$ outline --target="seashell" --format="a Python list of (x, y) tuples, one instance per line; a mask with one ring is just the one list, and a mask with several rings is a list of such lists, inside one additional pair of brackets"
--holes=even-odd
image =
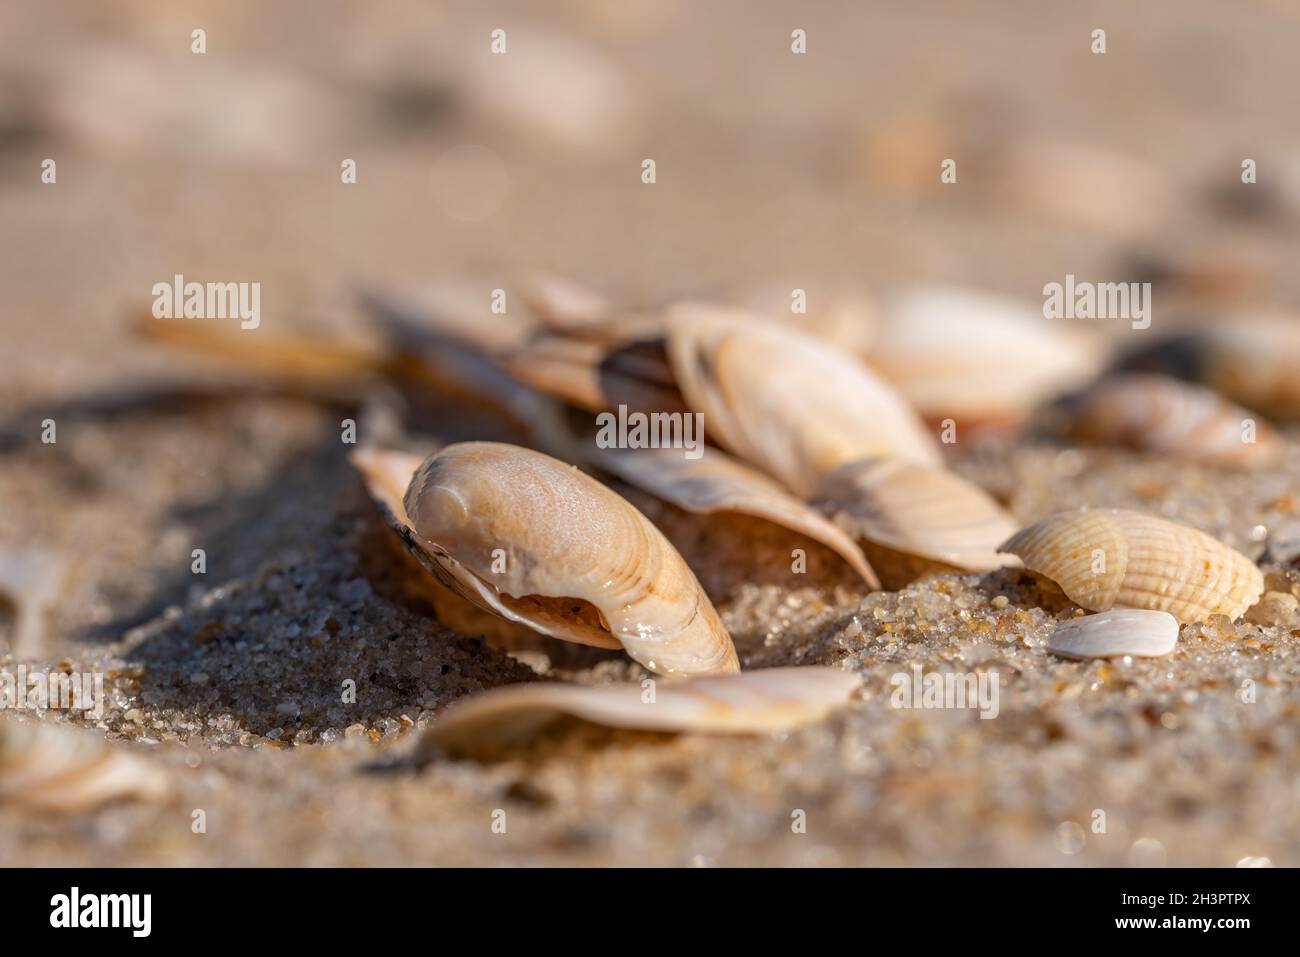
[(1200, 327), (1195, 334), (1200, 340), (1204, 381), (1213, 389), (1249, 408), (1280, 418), (1300, 419), (1300, 316), (1276, 313), (1262, 314), (1237, 313), (1225, 315), (1217, 322)]
[(662, 344), (657, 341), (632, 341), (614, 344), (596, 339), (574, 338), (562, 335), (540, 335), (501, 358), (500, 363), (517, 381), (576, 406), (594, 412), (612, 410), (623, 404), (633, 411), (684, 412), (686, 407), (663, 352)]
[(716, 734), (763, 734), (785, 731), (824, 720), (835, 709), (845, 704), (862, 682), (859, 676), (832, 667), (808, 666), (754, 670), (739, 674), (656, 683), (652, 694), (644, 681), (597, 687), (549, 683), (531, 683), (492, 690), (451, 706), (421, 738), (421, 752), (465, 753), (529, 740), (563, 715), (614, 728), (667, 732), (696, 732)]
[(616, 308), (603, 296), (571, 280), (547, 274), (533, 274), (522, 283), (521, 296), (543, 327), (552, 332), (603, 342), (612, 346), (639, 341), (662, 340), (664, 333), (662, 315), (630, 312)]
[(702, 412), (712, 439), (779, 480), (801, 498), (810, 494), (823, 477), (841, 465), (859, 459), (877, 457), (896, 458), (927, 465), (940, 465), (941, 459), (937, 444), (899, 394), (855, 359), (811, 337), (738, 310), (688, 303), (673, 307), (668, 315), (670, 360), (678, 385), (692, 410)]
[(1063, 657), (1081, 659), (1123, 656), (1158, 657), (1171, 653), (1175, 648), (1179, 634), (1179, 622), (1168, 612), (1122, 608), (1068, 620), (1058, 625), (1049, 638), (1048, 650)]
[(807, 312), (798, 313), (792, 312), (792, 290), (801, 285), (796, 282), (781, 284), (769, 283), (746, 296), (745, 305), (773, 321), (819, 339), (849, 355), (866, 356), (881, 324), (881, 311), (878, 303), (870, 296), (859, 290), (832, 289), (826, 293), (807, 289)]
[(1183, 623), (1202, 621), (1217, 613), (1236, 620), (1261, 597), (1264, 582), (1260, 570), (1245, 556), (1200, 531), (1167, 520), (1132, 511), (1115, 509), (1064, 512), (1049, 516), (1013, 535), (999, 550), (1020, 556), (1026, 568), (1055, 582), (1074, 603), (1094, 612), (1119, 607), (1166, 611)]
[(700, 514), (736, 512), (762, 518), (819, 542), (836, 552), (873, 588), (880, 588), (880, 583), (861, 550), (846, 533), (804, 503), (793, 497), (774, 481), (714, 448), (707, 448), (698, 459), (690, 459), (677, 449), (599, 450), (594, 457), (595, 463), (628, 482), (689, 512)]
[[(613, 491), (575, 468), (541, 453), (505, 444), (472, 442), (447, 446), (410, 473), (410, 456), (359, 450), (352, 456), (372, 492), (407, 539), (425, 553), (430, 568), (446, 586), (481, 607), (550, 636), (587, 645), (622, 649), (653, 672), (682, 675), (732, 673), (739, 667), (733, 643), (698, 582), (677, 551), (643, 515)], [(395, 489), (409, 479), (398, 511)]]
[(0, 720), (0, 803), (11, 802), (36, 810), (58, 812), (88, 811), (118, 799), (156, 799), (164, 797), (169, 789), (165, 772), (122, 746), (114, 745), (92, 731), (58, 726), (42, 722)]
[(815, 492), (812, 500), (858, 538), (898, 551), (965, 570), (982, 571), (1014, 563), (1007, 556), (998, 554), (999, 546), (1017, 527), (1015, 522), (986, 492), (967, 480), (946, 470), (895, 460), (874, 459), (850, 463), (829, 474)]
[(1264, 465), (1277, 458), (1281, 442), (1272, 428), (1244, 408), (1231, 404), (1209, 389), (1162, 375), (1133, 373), (1108, 377), (1072, 402), (1071, 434), (1080, 440), (1159, 453), (1170, 458), (1240, 468)]
[(866, 358), (869, 365), (892, 384), (929, 422), (950, 418), (959, 423), (1015, 423), (1046, 398), (1077, 388), (1094, 377), (1102, 367), (1104, 356), (1102, 344), (1009, 298), (960, 288), (927, 285), (898, 294), (889, 301), (884, 320)]

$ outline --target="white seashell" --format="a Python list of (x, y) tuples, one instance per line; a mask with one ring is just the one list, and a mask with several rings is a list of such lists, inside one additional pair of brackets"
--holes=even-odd
[(1082, 659), (1124, 656), (1157, 657), (1171, 653), (1175, 648), (1179, 634), (1179, 622), (1168, 612), (1122, 608), (1065, 621), (1056, 627), (1048, 640), (1048, 650), (1063, 657)]
[(754, 670), (731, 676), (696, 678), (688, 681), (636, 682), (596, 687), (550, 683), (515, 685), (486, 692), (451, 706), (423, 736), (421, 751), (459, 753), (533, 739), (557, 718), (567, 715), (592, 723), (618, 728), (665, 732), (696, 732), (716, 734), (763, 734), (784, 731), (821, 721), (848, 701), (862, 680), (857, 676), (833, 667), (810, 666)]
[(982, 489), (952, 472), (901, 461), (876, 459), (850, 463), (829, 474), (816, 491), (812, 500), (854, 536), (897, 551), (968, 570), (981, 571), (1015, 563), (997, 552), (1000, 544), (1017, 528), (1015, 521)]
[(1074, 400), (1070, 430), (1075, 437), (1085, 441), (1126, 446), (1176, 459), (1239, 468), (1269, 464), (1278, 455), (1280, 442), (1273, 428), (1246, 409), (1229, 403), (1212, 390), (1166, 376), (1136, 373), (1109, 377)]
[(112, 744), (93, 731), (63, 727), (42, 722), (2, 720), (0, 724), (0, 803), (11, 802), (36, 810), (59, 812), (88, 811), (119, 798), (156, 799), (164, 797), (169, 789), (165, 772), (123, 747)]
[(1019, 420), (1042, 401), (1078, 387), (1096, 376), (1104, 360), (1103, 344), (1015, 300), (988, 293), (959, 288), (925, 286), (899, 293), (890, 299), (883, 323), (865, 359), (929, 421), (951, 418), (958, 424), (1012, 422)]
[(687, 511), (699, 514), (736, 512), (761, 518), (817, 541), (836, 552), (874, 589), (881, 584), (860, 549), (847, 534), (810, 507), (792, 496), (773, 480), (714, 448), (707, 448), (699, 458), (691, 459), (678, 449), (598, 450), (594, 457), (594, 462), (628, 482)]
[(707, 433), (721, 445), (779, 480), (801, 498), (811, 493), (823, 477), (844, 463), (871, 457), (897, 458), (930, 466), (942, 463), (937, 444), (896, 391), (855, 359), (822, 342), (743, 311), (690, 303), (674, 306), (669, 312), (669, 356), (677, 383), (692, 410), (704, 413)]
[(1074, 603), (1094, 612), (1120, 607), (1167, 611), (1183, 623), (1202, 621), (1217, 613), (1236, 620), (1261, 597), (1264, 585), (1261, 570), (1245, 556), (1200, 531), (1167, 520), (1127, 510), (1112, 509), (1064, 512), (1049, 516), (1015, 534), (999, 550), (1019, 555), (1027, 569), (1053, 580)]
[(471, 442), (448, 446), (424, 462), (411, 477), (398, 510), (393, 499), (411, 464), (410, 457), (365, 451), (352, 455), (374, 496), (425, 555), (443, 583), (479, 606), (550, 636), (599, 647), (621, 648), (650, 670), (667, 674), (712, 674), (738, 671), (736, 651), (714, 608), (682, 558), (657, 529), (623, 498), (572, 466), (530, 450), (504, 444)]

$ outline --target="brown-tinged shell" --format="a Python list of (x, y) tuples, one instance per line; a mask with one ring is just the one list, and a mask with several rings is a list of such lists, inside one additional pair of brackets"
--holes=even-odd
[(0, 721), (0, 803), (11, 802), (34, 810), (66, 813), (88, 811), (118, 799), (157, 799), (165, 796), (169, 789), (165, 772), (123, 746), (108, 742), (95, 731), (59, 726), (39, 721), (6, 720)]
[(940, 465), (941, 458), (936, 442), (899, 394), (857, 360), (816, 339), (742, 311), (685, 302), (669, 312), (669, 356), (679, 387), (693, 410), (704, 413), (706, 431), (712, 439), (775, 478), (800, 497), (809, 495), (825, 475), (847, 462), (870, 457), (896, 458), (928, 465)]
[(998, 554), (998, 546), (1017, 528), (1016, 523), (991, 496), (966, 479), (945, 470), (896, 460), (876, 459), (847, 463), (826, 477), (816, 491), (813, 501), (856, 537), (893, 550), (965, 570), (982, 571), (1013, 563), (1008, 556)]
[(1236, 619), (1258, 600), (1263, 590), (1263, 574), (1247, 557), (1202, 532), (1174, 522), (1133, 511), (1096, 509), (1053, 514), (1016, 533), (999, 549), (1019, 556), (1027, 568), (1055, 582), (1072, 601), (1093, 612), (1123, 607), (1167, 611), (1183, 623), (1202, 621), (1217, 613)]
[(1228, 402), (1212, 390), (1163, 375), (1134, 373), (1108, 377), (1072, 402), (1070, 433), (1079, 440), (1158, 453), (1168, 458), (1236, 468), (1266, 466), (1278, 456), (1281, 443), (1274, 429), (1248, 410)]
[(880, 588), (879, 580), (861, 550), (847, 534), (810, 507), (792, 496), (773, 480), (714, 448), (702, 448), (700, 457), (690, 458), (681, 449), (597, 450), (594, 462), (624, 480), (684, 510), (699, 514), (736, 512), (764, 519), (819, 542), (837, 553), (873, 588)]
[(651, 671), (683, 675), (733, 673), (740, 667), (730, 638), (692, 572), (674, 548), (648, 520), (612, 490), (569, 465), (537, 452), (505, 444), (471, 442), (448, 446), (422, 463), (408, 483), (399, 511), (390, 504), (411, 460), (362, 450), (353, 455), (376, 499), (384, 503), (427, 556), (443, 583), (476, 604), (552, 637), (602, 647), (621, 647)]
[(844, 705), (861, 683), (860, 677), (833, 667), (810, 666), (754, 670), (735, 675), (698, 678), (687, 681), (636, 682), (597, 687), (549, 683), (531, 683), (492, 690), (450, 707), (425, 734), (421, 742), (421, 751), (457, 754), (527, 741), (563, 715), (608, 727), (666, 732), (695, 732), (715, 734), (760, 734), (784, 731), (824, 720), (833, 710)]

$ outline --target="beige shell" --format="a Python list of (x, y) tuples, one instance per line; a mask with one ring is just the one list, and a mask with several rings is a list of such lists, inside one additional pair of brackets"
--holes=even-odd
[(873, 297), (860, 289), (832, 289), (827, 292), (803, 290), (806, 297), (804, 312), (794, 312), (792, 294), (801, 284), (797, 282), (778, 283), (773, 281), (745, 295), (744, 304), (773, 321), (824, 341), (847, 355), (866, 356), (879, 330), (881, 319), (880, 307)]
[(1062, 657), (1084, 659), (1124, 656), (1157, 657), (1169, 654), (1175, 649), (1179, 633), (1179, 622), (1171, 615), (1162, 611), (1123, 608), (1067, 620), (1056, 627), (1048, 640), (1048, 650)]
[(959, 428), (965, 424), (1015, 423), (1044, 400), (1076, 388), (1093, 378), (1104, 364), (1102, 343), (1013, 299), (958, 287), (924, 286), (901, 292), (890, 298), (884, 321), (866, 357), (868, 364), (892, 384), (930, 422), (952, 418)]
[(856, 359), (818, 340), (742, 311), (688, 303), (673, 307), (669, 314), (669, 356), (678, 385), (693, 411), (703, 412), (707, 435), (743, 459), (778, 479), (796, 495), (807, 497), (825, 475), (844, 463), (868, 457), (896, 458), (928, 465), (940, 465), (941, 457), (935, 441), (899, 394)]
[(532, 683), (493, 690), (451, 706), (423, 736), (420, 749), (425, 752), (463, 753), (532, 739), (554, 720), (566, 715), (608, 727), (665, 732), (698, 732), (716, 734), (760, 734), (784, 731), (820, 721), (848, 701), (862, 680), (857, 676), (833, 667), (811, 666), (754, 670), (731, 676), (698, 678), (687, 681), (637, 682), (595, 687), (552, 683)]
[(793, 497), (773, 480), (714, 448), (704, 448), (698, 458), (690, 459), (680, 449), (598, 450), (594, 457), (595, 463), (628, 482), (684, 510), (699, 514), (736, 512), (761, 518), (817, 541), (836, 552), (873, 588), (880, 588), (880, 583), (861, 550), (847, 534), (809, 506)]
[(448, 446), (424, 462), (409, 481), (398, 511), (391, 503), (411, 464), (410, 457), (361, 450), (352, 456), (376, 499), (387, 506), (399, 524), (407, 526), (444, 584), (480, 606), (549, 636), (600, 647), (622, 648), (652, 672), (686, 675), (732, 673), (739, 667), (733, 643), (692, 572), (674, 548), (644, 516), (613, 491), (576, 469), (541, 453), (505, 444), (472, 442)]
[(1227, 397), (1248, 407), (1279, 418), (1300, 419), (1300, 315), (1275, 313), (1259, 314), (1242, 313), (1222, 316), (1219, 321), (1199, 329), (1205, 378), (1207, 384)]
[(0, 803), (11, 802), (36, 810), (58, 812), (77, 812), (90, 810), (119, 799), (159, 799), (169, 791), (165, 773), (124, 746), (112, 744), (94, 731), (53, 725), (44, 722), (3, 720), (0, 724)]
[(998, 547), (1018, 525), (986, 492), (960, 476), (944, 470), (901, 461), (877, 459), (850, 463), (829, 474), (813, 495), (814, 502), (857, 537), (894, 550), (967, 570), (982, 571), (1014, 563), (1008, 556), (998, 554)]
[(1123, 607), (1167, 611), (1183, 623), (1201, 621), (1217, 613), (1236, 619), (1258, 600), (1263, 590), (1263, 574), (1247, 557), (1202, 532), (1174, 522), (1136, 512), (1116, 509), (1061, 512), (1043, 519), (1012, 536), (999, 550), (1019, 555), (1025, 567), (1054, 581), (1072, 601), (1093, 612)]
[(1071, 434), (1082, 441), (1121, 446), (1158, 453), (1167, 458), (1239, 468), (1266, 465), (1277, 457), (1281, 445), (1274, 430), (1250, 411), (1228, 402), (1212, 390), (1163, 375), (1135, 373), (1111, 377), (1092, 387), (1075, 401), (1070, 424)]

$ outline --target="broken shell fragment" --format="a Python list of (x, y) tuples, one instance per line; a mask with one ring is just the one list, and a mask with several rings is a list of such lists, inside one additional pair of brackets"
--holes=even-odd
[(626, 481), (686, 511), (698, 514), (736, 512), (764, 519), (821, 543), (840, 555), (872, 588), (880, 588), (880, 583), (861, 550), (847, 534), (810, 507), (792, 496), (773, 480), (716, 449), (707, 447), (699, 458), (691, 459), (678, 449), (599, 450), (594, 458), (596, 463)]
[(1210, 389), (1163, 375), (1134, 373), (1109, 377), (1073, 400), (1070, 433), (1080, 440), (1153, 452), (1176, 459), (1237, 468), (1265, 465), (1278, 455), (1280, 442), (1272, 427), (1249, 411), (1227, 401)]
[(1064, 512), (1049, 516), (1015, 534), (998, 549), (1020, 556), (1026, 568), (1055, 582), (1073, 602), (1093, 612), (1119, 607), (1166, 611), (1183, 623), (1200, 622), (1217, 613), (1236, 620), (1259, 599), (1264, 587), (1262, 572), (1247, 557), (1196, 529), (1141, 513), (1119, 509)]
[(1063, 657), (1081, 659), (1123, 656), (1158, 657), (1171, 653), (1175, 648), (1179, 633), (1179, 622), (1168, 612), (1123, 608), (1068, 620), (1057, 626), (1048, 640), (1048, 650)]
[(91, 810), (117, 799), (156, 799), (165, 796), (168, 790), (165, 772), (124, 748), (109, 742), (93, 731), (57, 726), (42, 721), (0, 721), (0, 803), (11, 802), (36, 810), (67, 813)]
[(875, 459), (850, 463), (829, 474), (814, 493), (813, 501), (856, 537), (893, 550), (970, 571), (986, 571), (1015, 562), (999, 552), (999, 545), (1018, 527), (1014, 521), (986, 492), (962, 477), (945, 470), (894, 460)]
[(430, 560), (428, 566), (445, 585), (481, 607), (552, 637), (599, 647), (621, 648), (653, 672), (683, 675), (733, 673), (739, 666), (732, 641), (698, 582), (678, 552), (644, 516), (612, 490), (569, 465), (537, 452), (505, 444), (473, 442), (451, 445), (424, 461), (410, 479), (398, 512), (392, 500), (411, 459), (360, 450), (353, 455), (372, 492)]
[(845, 704), (860, 684), (860, 677), (833, 667), (809, 666), (754, 670), (731, 676), (699, 678), (688, 681), (635, 682), (599, 687), (535, 682), (493, 690), (452, 706), (426, 733), (420, 744), (422, 752), (467, 753), (477, 749), (525, 742), (563, 715), (614, 728), (667, 732), (696, 732), (716, 734), (761, 734), (785, 731), (824, 720), (833, 710)]
[(742, 311), (686, 302), (672, 308), (669, 315), (668, 354), (681, 391), (692, 410), (703, 413), (711, 438), (774, 477), (799, 497), (809, 495), (825, 475), (844, 463), (871, 457), (895, 458), (927, 465), (941, 465), (939, 446), (901, 396), (856, 359), (816, 339)]

